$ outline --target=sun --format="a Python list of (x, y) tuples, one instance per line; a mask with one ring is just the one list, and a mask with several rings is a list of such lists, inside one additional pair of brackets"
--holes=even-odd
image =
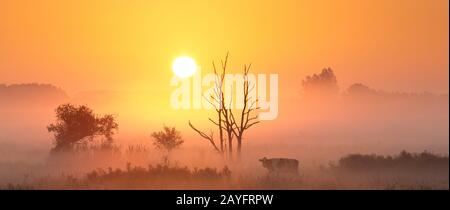
[(197, 65), (194, 59), (190, 57), (186, 56), (179, 56), (181, 57), (177, 57), (173, 62), (172, 66), (172, 70), (176, 76), (177, 76), (181, 78), (186, 78), (192, 76), (197, 70)]

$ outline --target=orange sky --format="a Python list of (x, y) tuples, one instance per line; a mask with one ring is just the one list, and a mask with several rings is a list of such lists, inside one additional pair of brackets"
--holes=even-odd
[[(169, 85), (172, 61), (179, 55), (192, 56), (206, 73), (211, 70), (211, 61), (222, 57), (229, 51), (232, 72), (241, 71), (242, 65), (251, 61), (254, 73), (279, 73), (279, 120), (265, 122), (258, 131), (275, 132), (271, 126), (275, 124), (278, 129), (290, 129), (292, 110), (296, 110), (300, 104), (292, 102), (298, 98), (302, 79), (307, 75), (320, 72), (323, 67), (332, 67), (337, 75), (341, 90), (358, 81), (376, 89), (395, 91), (448, 93), (449, 59), (449, 21), (448, 0), (390, 0), (266, 1), (261, 0), (229, 1), (197, 1), (99, 0), (95, 1), (71, 0), (15, 0), (11, 1), (0, 1), (0, 83), (50, 83), (60, 87), (73, 96), (81, 91), (92, 90), (143, 91), (148, 95), (136, 95), (108, 104), (98, 97), (99, 104), (107, 104), (100, 109), (87, 102), (101, 113), (118, 114), (121, 127), (145, 130), (137, 138), (148, 138), (148, 132), (165, 124), (178, 126), (181, 130), (190, 130), (186, 121), (194, 118), (194, 123), (202, 127), (209, 122), (196, 111), (173, 111), (169, 105), (169, 97), (174, 88)], [(126, 128), (120, 131), (127, 134)]]
[(127, 1), (56, 1), (18, 1), (0, 1), (0, 83), (13, 83), (32, 82), (51, 83), (61, 87), (72, 94), (82, 90), (101, 89), (133, 90), (159, 89), (165, 93), (170, 88), (167, 84), (172, 74), (170, 67), (172, 61), (177, 55), (186, 54), (194, 57), (203, 68), (210, 69), (210, 62), (230, 51), (232, 66), (238, 67), (247, 62), (253, 62), (254, 71), (279, 73), (282, 91), (296, 89), (303, 77), (329, 66), (334, 69), (343, 89), (354, 82), (363, 82), (375, 88), (388, 90), (448, 92), (448, 0), (437, 0), (327, 1), (148, 1), (141, 0)]

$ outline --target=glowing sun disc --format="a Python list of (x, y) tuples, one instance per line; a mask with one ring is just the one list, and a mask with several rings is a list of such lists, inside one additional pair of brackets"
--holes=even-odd
[(196, 72), (197, 68), (196, 62), (190, 57), (184, 56), (183, 56), (176, 58), (173, 62), (172, 66), (172, 70), (176, 76), (180, 77), (181, 78), (186, 78), (191, 76)]

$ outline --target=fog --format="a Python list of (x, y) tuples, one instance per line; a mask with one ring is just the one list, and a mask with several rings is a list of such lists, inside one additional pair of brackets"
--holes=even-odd
[[(300, 171), (314, 170), (338, 161), (342, 157), (350, 153), (392, 155), (404, 150), (414, 152), (428, 151), (435, 154), (448, 155), (449, 121), (449, 96), (429, 93), (401, 93), (376, 90), (362, 84), (356, 84), (346, 89), (335, 88), (330, 82), (308, 87), (306, 79), (303, 83), (303, 90), (292, 101), (281, 97), (279, 118), (274, 121), (264, 121), (250, 130), (244, 140), (243, 155), (239, 163), (225, 161), (215, 152), (207, 141), (198, 136), (187, 125), (187, 121), (201, 122), (199, 128), (211, 128), (207, 116), (213, 116), (211, 112), (179, 113), (180, 118), (161, 119), (153, 117), (142, 117), (138, 112), (145, 110), (146, 115), (158, 114), (157, 109), (165, 104), (144, 99), (153, 97), (152, 93), (140, 92), (97, 91), (83, 92), (69, 97), (62, 89), (49, 85), (30, 84), (26, 85), (0, 85), (0, 168), (2, 183), (9, 183), (22, 180), (25, 174), (32, 174), (36, 177), (52, 174), (82, 174), (98, 168), (124, 168), (127, 163), (137, 166), (155, 165), (161, 163), (161, 154), (153, 146), (150, 133), (162, 128), (163, 124), (174, 126), (181, 131), (185, 144), (171, 154), (171, 164), (179, 166), (220, 168), (227, 166), (236, 174), (246, 177), (264, 176), (266, 172), (258, 160), (263, 157), (274, 157), (293, 158), (300, 161)], [(62, 103), (86, 104), (100, 114), (111, 113), (117, 116), (120, 132), (114, 136), (118, 156), (109, 154), (99, 156), (79, 155), (76, 160), (67, 164), (63, 161), (50, 158), (49, 153), (53, 145), (52, 135), (47, 131), (46, 126), (55, 121), (55, 108)], [(177, 115), (176, 111), (166, 110), (166, 115)]]

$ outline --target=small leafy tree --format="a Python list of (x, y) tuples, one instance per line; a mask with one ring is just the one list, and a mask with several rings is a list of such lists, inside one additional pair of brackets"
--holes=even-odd
[(98, 116), (88, 107), (84, 105), (78, 106), (70, 104), (63, 104), (56, 108), (56, 122), (47, 126), (48, 131), (54, 133), (54, 147), (52, 148), (52, 152), (67, 150), (71, 150), (78, 146), (87, 144), (88, 142), (93, 140), (95, 136), (100, 136), (104, 137), (101, 147), (110, 147), (113, 142), (113, 136), (118, 127), (118, 126), (113, 115), (108, 114), (103, 116)]
[(165, 163), (167, 164), (168, 163), (169, 155), (171, 151), (181, 146), (181, 145), (184, 141), (181, 136), (180, 132), (175, 129), (175, 127), (171, 127), (165, 126), (164, 127), (162, 131), (154, 132), (151, 134), (155, 148), (164, 152), (165, 153), (163, 158)]

